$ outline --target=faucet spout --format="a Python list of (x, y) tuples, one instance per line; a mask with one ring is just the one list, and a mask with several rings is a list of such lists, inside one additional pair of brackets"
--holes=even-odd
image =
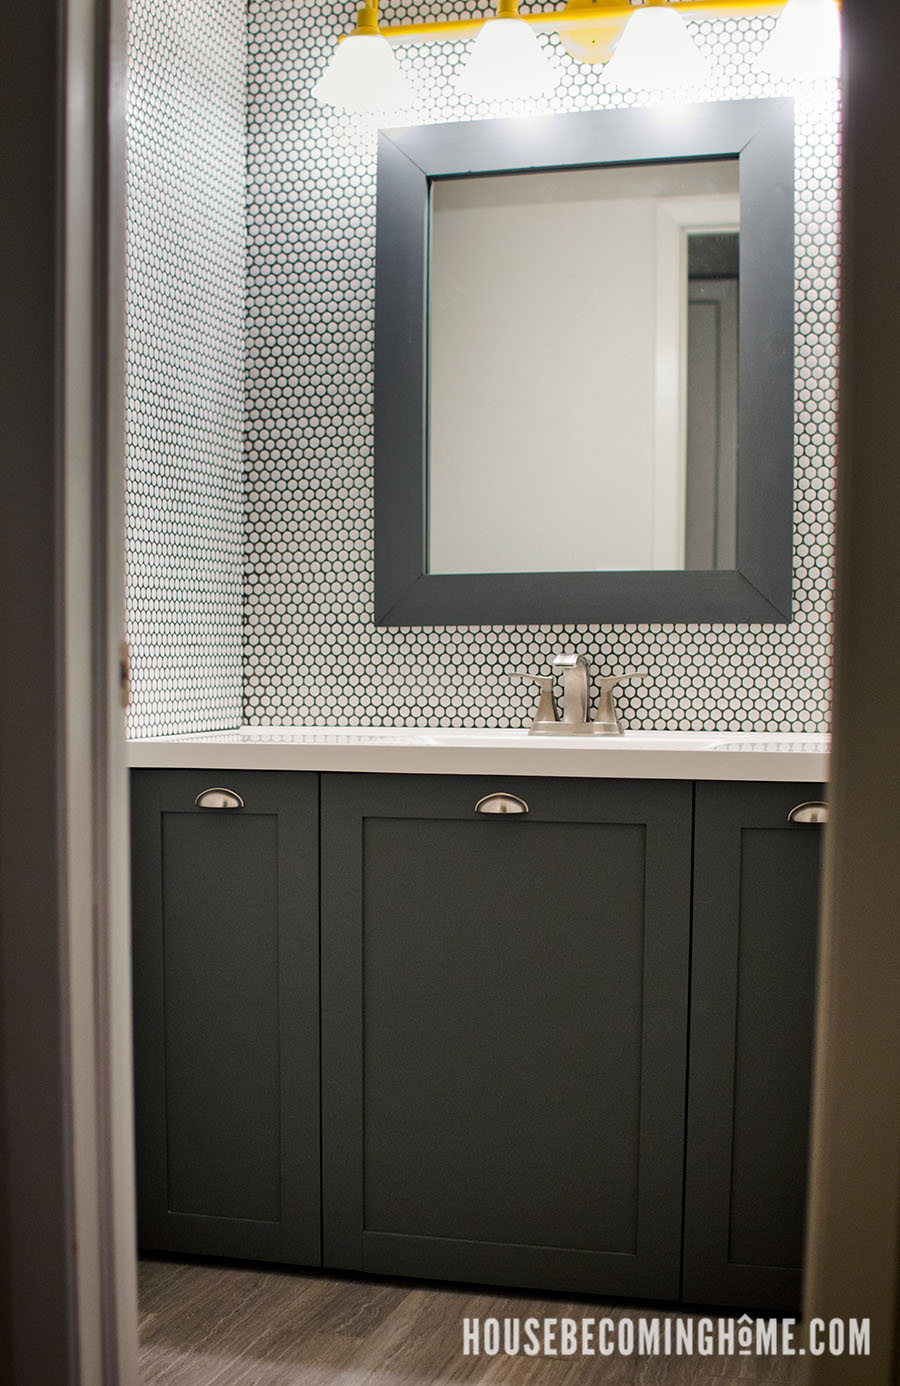
[(563, 724), (585, 728), (588, 724), (589, 703), (588, 686), (588, 665), (583, 656), (570, 652), (563, 652), (554, 656), (552, 662), (553, 668), (562, 670), (563, 686)]

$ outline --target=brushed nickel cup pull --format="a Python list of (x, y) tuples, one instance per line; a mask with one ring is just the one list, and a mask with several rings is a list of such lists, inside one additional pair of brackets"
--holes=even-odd
[(503, 793), (493, 793), (482, 798), (475, 804), (475, 812), (483, 814), (527, 814), (529, 810), (528, 804), (522, 799), (517, 796)]
[(226, 788), (212, 787), (199, 794), (195, 800), (195, 807), (205, 809), (240, 809), (244, 807), (244, 802), (240, 795)]
[(807, 824), (823, 824), (828, 822), (828, 806), (823, 802), (812, 801), (802, 803), (794, 807), (788, 814), (788, 821), (792, 823)]

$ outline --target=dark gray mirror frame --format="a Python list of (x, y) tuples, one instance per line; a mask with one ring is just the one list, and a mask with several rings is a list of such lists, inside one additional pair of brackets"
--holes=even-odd
[[(375, 621), (377, 625), (788, 622), (791, 611), (793, 520), (793, 456), (794, 130), (792, 101), (781, 98), (700, 104), (671, 117), (664, 111), (641, 109), (556, 116), (530, 126), (500, 119), (382, 131), (378, 141), (375, 336)], [(443, 574), (427, 573), (427, 323), (430, 190), (434, 179), (503, 172), (720, 157), (738, 157), (741, 194), (737, 566), (734, 570), (699, 571)]]

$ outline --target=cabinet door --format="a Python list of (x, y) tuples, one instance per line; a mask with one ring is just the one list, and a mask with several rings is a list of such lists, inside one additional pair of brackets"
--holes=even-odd
[[(323, 775), (323, 1245), (325, 1265), (365, 1271), (627, 1295), (675, 1297), (679, 1291), (689, 917), (691, 786), (683, 784), (575, 780)], [(519, 796), (530, 806), (525, 815), (482, 815), (474, 809), (481, 797), (501, 790)]]
[(685, 1200), (684, 1296), (687, 1300), (786, 1311), (798, 1310), (801, 1299), (813, 1034), (821, 827), (789, 823), (787, 814), (800, 802), (823, 798), (821, 785), (704, 784), (697, 785), (689, 1102)]
[[(139, 1243), (144, 1248), (320, 1264), (318, 1033), (318, 788), (316, 775), (187, 771), (132, 771), (135, 1067)], [(195, 808), (195, 797), (211, 786), (227, 786), (245, 801), (242, 809)]]

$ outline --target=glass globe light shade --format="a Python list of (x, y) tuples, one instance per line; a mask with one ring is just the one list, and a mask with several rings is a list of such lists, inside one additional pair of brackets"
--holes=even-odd
[(703, 82), (706, 76), (706, 63), (698, 51), (679, 14), (663, 5), (644, 5), (631, 15), (605, 69), (605, 79), (608, 84), (621, 89), (640, 90), (653, 90), (695, 85)]
[(399, 67), (388, 40), (378, 33), (357, 33), (349, 36), (340, 43), (330, 64), (311, 92), (316, 100), (349, 112), (390, 111), (410, 105), (413, 99), (412, 88)]
[(458, 90), (481, 100), (502, 99), (537, 96), (553, 90), (559, 81), (558, 75), (544, 54), (535, 34), (523, 19), (502, 17), (487, 20), (479, 33), (467, 62), (455, 83)]
[(759, 56), (758, 65), (764, 71), (787, 80), (838, 76), (840, 71), (841, 36), (839, 10), (833, 0), (788, 0)]

